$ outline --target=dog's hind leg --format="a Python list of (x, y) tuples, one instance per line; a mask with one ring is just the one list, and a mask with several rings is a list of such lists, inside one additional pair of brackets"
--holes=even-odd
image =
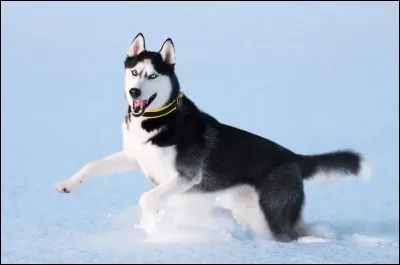
[(78, 172), (68, 179), (63, 182), (56, 185), (56, 191), (63, 193), (69, 193), (75, 187), (90, 177), (99, 176), (103, 176), (120, 173), (137, 168), (138, 164), (134, 159), (127, 157), (123, 151), (121, 151), (106, 157), (100, 160), (95, 161), (88, 163), (81, 168)]
[(271, 239), (271, 233), (267, 223), (264, 216), (263, 212), (260, 207), (259, 200), (259, 195), (253, 187), (246, 185), (241, 185), (229, 189), (224, 192), (218, 199), (218, 205), (226, 209), (230, 210), (233, 216), (240, 225), (248, 226), (254, 233), (258, 236), (263, 239)]
[(303, 184), (300, 170), (297, 164), (293, 163), (280, 166), (270, 173), (259, 188), (258, 192), (259, 196), (259, 204), (269, 225), (272, 233), (276, 240), (284, 242), (295, 240), (308, 234), (307, 228), (303, 222), (301, 215), (304, 201), (304, 197)]

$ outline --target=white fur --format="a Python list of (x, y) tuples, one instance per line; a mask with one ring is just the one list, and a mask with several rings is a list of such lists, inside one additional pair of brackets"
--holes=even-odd
[(331, 182), (336, 181), (342, 178), (345, 174), (342, 172), (341, 172), (334, 170), (329, 170), (329, 171), (322, 169), (320, 169), (312, 176), (309, 178), (314, 182), (320, 184), (327, 184)]
[(78, 184), (87, 178), (92, 176), (107, 175), (135, 169), (139, 167), (145, 176), (151, 178), (159, 185), (143, 195), (139, 203), (141, 207), (151, 211), (158, 210), (163, 201), (167, 201), (171, 197), (177, 194), (183, 193), (201, 180), (201, 175), (191, 181), (187, 181), (180, 177), (174, 166), (175, 165), (176, 153), (174, 147), (160, 148), (146, 141), (158, 131), (147, 132), (141, 128), (141, 118), (133, 118), (128, 128), (123, 122), (123, 151), (110, 156), (104, 159), (93, 162), (85, 166), (73, 176), (62, 183), (56, 185), (56, 190), (63, 193), (65, 187), (69, 192)]
[(362, 178), (367, 181), (369, 181), (371, 180), (373, 176), (372, 169), (369, 163), (364, 160), (363, 159), (360, 163), (360, 168), (358, 172), (358, 175)]
[[(340, 179), (346, 175), (346, 173), (336, 170), (329, 170), (320, 169), (320, 170), (316, 171), (318, 172), (309, 178), (315, 182), (322, 184), (325, 184), (329, 182), (335, 181)], [(360, 164), (360, 167), (357, 173), (358, 176), (367, 181), (369, 181), (372, 177), (372, 171), (371, 167), (365, 160), (361, 160), (359, 166)]]
[(229, 209), (232, 213), (234, 217), (240, 224), (249, 226), (256, 234), (262, 238), (267, 239), (271, 239), (272, 237), (268, 224), (258, 202), (259, 198), (258, 194), (254, 188), (248, 185), (240, 185), (231, 188), (224, 191), (218, 192), (217, 202), (222, 208)]
[(141, 170), (146, 177), (152, 177), (156, 183), (163, 183), (167, 181), (170, 176), (174, 175), (176, 171), (174, 167), (175, 163), (176, 153), (175, 149), (172, 147), (160, 148), (150, 143), (151, 142), (146, 143), (148, 139), (158, 133), (158, 129), (148, 133), (141, 128), (142, 118), (132, 118), (131, 122), (128, 127), (123, 123), (123, 135), (124, 149), (128, 156), (134, 158), (138, 163)]
[[(159, 73), (154, 69), (153, 65), (149, 59), (147, 59), (138, 63), (134, 68), (130, 68), (125, 70), (125, 94), (129, 104), (133, 107), (132, 105), (133, 103), (132, 98), (129, 93), (129, 90), (133, 88), (137, 88), (141, 90), (141, 95), (138, 99), (148, 99), (155, 93), (157, 93), (157, 97), (155, 99), (147, 109), (149, 110), (159, 108), (165, 105), (170, 97), (171, 89), (171, 84), (169, 78), (163, 75), (159, 75)], [(145, 77), (152, 74), (156, 74), (159, 76), (154, 79), (149, 79)], [(133, 69), (137, 71), (138, 75), (134, 76), (132, 73)]]
[(69, 192), (73, 189), (80, 183), (81, 183), (90, 177), (111, 175), (135, 169), (138, 167), (138, 163), (132, 157), (128, 157), (125, 152), (118, 152), (100, 160), (94, 161), (83, 166), (78, 172), (68, 179), (56, 185), (56, 190), (60, 192)]
[(176, 149), (172, 146), (170, 147), (160, 148), (147, 141), (147, 140), (158, 132), (157, 130), (148, 133), (141, 128), (141, 118), (133, 118), (129, 126), (123, 126), (124, 149), (127, 154), (138, 162), (140, 168), (145, 176), (149, 178), (150, 180), (155, 181), (158, 186), (143, 195), (139, 203), (142, 208), (148, 208), (152, 210), (157, 210), (162, 202), (167, 200), (173, 196), (184, 192), (200, 181), (200, 176), (192, 181), (188, 181), (181, 178), (175, 168), (176, 154)]

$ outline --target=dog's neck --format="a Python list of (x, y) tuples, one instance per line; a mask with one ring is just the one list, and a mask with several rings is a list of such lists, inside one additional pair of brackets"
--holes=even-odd
[(139, 117), (135, 117), (133, 114), (131, 105), (128, 106), (128, 108), (127, 113), (125, 117), (125, 121), (128, 127), (131, 120), (131, 119), (138, 120), (141, 122), (148, 120), (156, 120), (159, 118), (166, 118), (175, 112), (179, 106), (184, 95), (182, 92), (179, 92), (177, 97), (173, 99), (174, 100), (161, 107), (160, 108), (147, 110), (146, 111), (143, 115)]
[(146, 110), (142, 117), (149, 119), (153, 119), (162, 117), (167, 115), (175, 111), (184, 95), (181, 91), (176, 98), (171, 102), (168, 103), (162, 107), (155, 109)]

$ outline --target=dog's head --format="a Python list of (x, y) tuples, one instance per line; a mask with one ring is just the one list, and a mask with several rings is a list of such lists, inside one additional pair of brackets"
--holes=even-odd
[(175, 63), (175, 50), (172, 40), (169, 38), (165, 41), (158, 52), (151, 51), (147, 51), (145, 47), (145, 38), (140, 32), (134, 39), (128, 51), (125, 63), (125, 96), (128, 102), (131, 107), (133, 116), (138, 117), (142, 116), (146, 110), (156, 109), (164, 106), (174, 100), (177, 96), (179, 92), (179, 83), (174, 71)]

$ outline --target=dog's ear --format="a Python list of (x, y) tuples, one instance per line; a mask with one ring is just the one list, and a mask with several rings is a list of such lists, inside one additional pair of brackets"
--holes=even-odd
[(167, 64), (174, 65), (176, 61), (175, 56), (175, 49), (172, 41), (169, 37), (163, 44), (159, 52), (161, 54), (163, 61)]
[(130, 58), (131, 57), (135, 56), (146, 50), (145, 47), (145, 41), (144, 37), (142, 33), (139, 33), (134, 39), (132, 42), (127, 54)]

